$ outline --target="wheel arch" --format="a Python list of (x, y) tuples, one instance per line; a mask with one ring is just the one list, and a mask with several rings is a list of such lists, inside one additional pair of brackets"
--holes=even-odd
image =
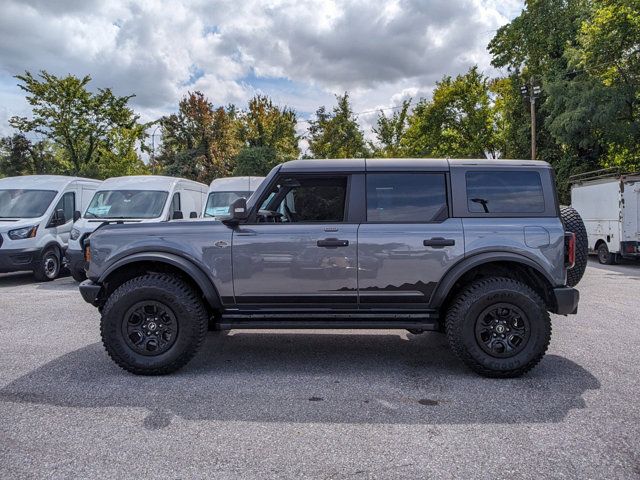
[(534, 289), (543, 299), (549, 310), (553, 311), (556, 307), (553, 292), (554, 279), (536, 262), (524, 256), (509, 252), (497, 253), (487, 252), (467, 258), (452, 267), (438, 284), (430, 300), (430, 307), (435, 308), (446, 307), (460, 287), (478, 278), (495, 275), (522, 281)]
[(105, 285), (108, 291), (112, 291), (119, 285), (132, 278), (151, 271), (158, 271), (177, 274), (189, 281), (202, 295), (208, 305), (212, 309), (221, 309), (221, 302), (220, 297), (213, 283), (199, 267), (189, 260), (181, 256), (165, 252), (144, 252), (134, 254), (121, 258), (103, 272), (99, 278), (98, 283)]

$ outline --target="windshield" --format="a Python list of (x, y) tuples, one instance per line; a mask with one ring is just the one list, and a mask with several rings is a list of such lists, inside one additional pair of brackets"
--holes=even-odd
[(204, 216), (207, 217), (211, 217), (228, 214), (228, 208), (232, 202), (239, 198), (249, 198), (253, 192), (247, 191), (221, 191), (219, 192), (211, 192), (209, 195), (206, 206)]
[(57, 193), (56, 191), (42, 190), (4, 189), (0, 191), (0, 218), (36, 218), (43, 215), (55, 197)]
[(98, 191), (94, 196), (90, 204), (85, 213), (85, 218), (133, 219), (140, 219), (155, 218), (161, 215), (169, 193), (165, 191), (121, 190), (110, 190), (108, 191)]

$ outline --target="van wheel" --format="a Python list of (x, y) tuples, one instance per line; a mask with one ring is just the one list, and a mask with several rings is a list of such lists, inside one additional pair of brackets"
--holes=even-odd
[(452, 303), (446, 315), (446, 332), (450, 346), (457, 356), (471, 369), (483, 376), (501, 378), (517, 377), (532, 369), (543, 357), (549, 345), (551, 333), (550, 317), (540, 296), (526, 285), (513, 279), (496, 277), (482, 279), (472, 283), (463, 290)]
[(53, 280), (59, 276), (61, 265), (60, 256), (56, 247), (48, 247), (43, 253), (41, 257), (35, 266), (34, 272), (34, 276), (36, 280), (41, 282)]
[(616, 263), (616, 259), (614, 254), (610, 253), (607, 244), (603, 242), (597, 247), (597, 256), (600, 263), (606, 265), (612, 265)]
[(147, 375), (161, 375), (176, 371), (189, 362), (199, 349), (206, 335), (208, 318), (205, 307), (193, 288), (179, 278), (169, 274), (149, 274), (129, 280), (116, 289), (109, 297), (103, 308), (101, 322), (101, 334), (104, 347), (111, 358), (122, 368), (134, 374)]

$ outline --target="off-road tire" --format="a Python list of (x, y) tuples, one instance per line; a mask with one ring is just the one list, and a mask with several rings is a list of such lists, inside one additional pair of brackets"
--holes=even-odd
[[(101, 322), (101, 335), (105, 349), (114, 362), (124, 369), (132, 373), (142, 375), (162, 375), (176, 371), (189, 362), (201, 347), (207, 332), (208, 316), (202, 301), (192, 287), (176, 276), (165, 274), (148, 274), (130, 280), (121, 285), (110, 295), (103, 308)], [(174, 342), (168, 350), (157, 355), (147, 356), (137, 352), (128, 345), (123, 329), (124, 316), (128, 310), (141, 301), (155, 301), (170, 309), (178, 323), (178, 332)]]
[(59, 250), (55, 247), (48, 247), (43, 252), (41, 256), (35, 264), (33, 273), (37, 282), (45, 282), (52, 281), (60, 275), (61, 265), (61, 256)]
[(579, 283), (585, 272), (588, 260), (588, 239), (586, 229), (583, 220), (577, 211), (573, 208), (569, 206), (560, 206), (561, 218), (565, 231), (574, 233), (576, 238), (575, 247), (575, 264), (573, 268), (567, 270), (567, 285), (573, 287)]
[(611, 253), (610, 252), (605, 242), (601, 242), (598, 247), (596, 251), (599, 263), (606, 265), (612, 265), (616, 264), (616, 255)]
[[(448, 341), (455, 354), (470, 368), (477, 373), (486, 377), (503, 378), (518, 377), (529, 371), (541, 361), (548, 347), (551, 335), (551, 321), (543, 301), (537, 293), (528, 286), (518, 281), (509, 278), (493, 277), (478, 280), (466, 286), (452, 302), (446, 315), (445, 324)], [(528, 318), (529, 326), (529, 336), (522, 350), (507, 358), (498, 358), (485, 352), (476, 338), (475, 326), (482, 312), (494, 305), (503, 303), (511, 304), (523, 311)]]

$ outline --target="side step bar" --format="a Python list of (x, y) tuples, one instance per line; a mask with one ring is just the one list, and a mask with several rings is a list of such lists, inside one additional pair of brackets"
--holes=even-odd
[(299, 312), (294, 314), (290, 313), (242, 312), (224, 313), (215, 326), (222, 330), (237, 329), (404, 329), (437, 330), (439, 326), (437, 313), (433, 312), (407, 313), (403, 314), (381, 313), (309, 313)]

